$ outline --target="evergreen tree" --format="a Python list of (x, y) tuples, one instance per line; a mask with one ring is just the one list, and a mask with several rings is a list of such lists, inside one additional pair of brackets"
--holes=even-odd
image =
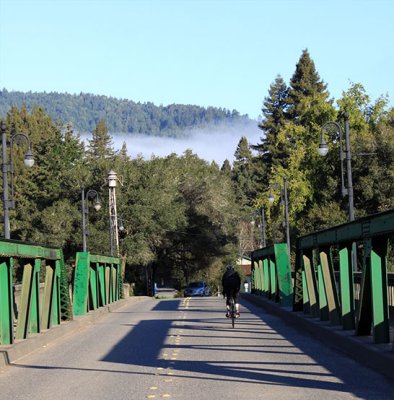
[(101, 118), (92, 133), (92, 139), (88, 141), (88, 154), (93, 160), (112, 159), (114, 156), (112, 137), (108, 134), (108, 128), (104, 120)]
[(282, 77), (278, 75), (274, 83), (270, 85), (269, 94), (264, 100), (262, 111), (263, 117), (262, 122), (258, 125), (265, 135), (261, 139), (261, 143), (251, 147), (259, 152), (262, 161), (266, 166), (269, 171), (273, 164), (279, 163), (286, 158), (287, 154), (285, 147), (277, 142), (277, 137), (279, 132), (284, 126), (286, 122), (287, 95), (288, 89)]
[(231, 174), (231, 169), (232, 171), (231, 165), (228, 159), (225, 159), (222, 165), (221, 170), (222, 172), (228, 176), (232, 175)]
[(287, 118), (291, 121), (298, 124), (303, 125), (308, 122), (304, 117), (309, 104), (305, 102), (305, 99), (310, 98), (314, 98), (319, 95), (323, 95), (323, 100), (326, 101), (329, 95), (326, 89), (327, 87), (321, 79), (310, 56), (308, 51), (305, 49), (296, 65), (296, 69), (290, 81), (290, 87), (288, 91), (288, 96), (287, 100), (288, 104), (287, 113)]
[(252, 160), (253, 156), (247, 139), (246, 137), (242, 137), (239, 142), (237, 148), (235, 152), (235, 159), (233, 166), (232, 174), (235, 185), (238, 200), (240, 204), (246, 205), (250, 205), (252, 201), (255, 196), (255, 190), (253, 182), (253, 177)]

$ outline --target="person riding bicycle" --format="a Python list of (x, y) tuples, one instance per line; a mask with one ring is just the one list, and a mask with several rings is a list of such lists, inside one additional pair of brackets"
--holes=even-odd
[(241, 280), (239, 275), (232, 265), (228, 265), (224, 273), (222, 278), (223, 294), (226, 299), (226, 305), (227, 309), (226, 316), (228, 319), (230, 316), (230, 302), (231, 296), (234, 300), (235, 306), (235, 312), (237, 319), (240, 315), (239, 308), (239, 293), (241, 284)]

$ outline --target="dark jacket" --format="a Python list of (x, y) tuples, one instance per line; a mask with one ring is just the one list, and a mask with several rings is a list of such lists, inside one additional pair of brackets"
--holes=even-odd
[(241, 282), (240, 276), (236, 270), (232, 268), (226, 270), (222, 278), (222, 280), (223, 292), (224, 292), (228, 289), (234, 289), (238, 292), (240, 290)]

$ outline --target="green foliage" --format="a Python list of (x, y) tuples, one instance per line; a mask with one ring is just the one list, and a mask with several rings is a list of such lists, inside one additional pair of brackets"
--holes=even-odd
[[(262, 207), (266, 210), (268, 243), (284, 241), (283, 208), (278, 202), (270, 205), (267, 200), (272, 183), (280, 183), (286, 175), (288, 187), (290, 229), (293, 245), (295, 237), (341, 223), (346, 222), (348, 218), (348, 199), (341, 196), (341, 176), (339, 146), (339, 133), (337, 129), (324, 137), (329, 147), (328, 155), (324, 158), (319, 155), (317, 151), (322, 126), (328, 121), (334, 121), (343, 126), (343, 112), (347, 112), (349, 116), (353, 179), (356, 217), (374, 213), (392, 208), (394, 195), (393, 178), (394, 135), (393, 110), (388, 107), (387, 97), (382, 97), (372, 104), (362, 85), (354, 83), (341, 97), (336, 110), (307, 50), (304, 50), (297, 64), (288, 88), (279, 75), (270, 88), (262, 110), (263, 118), (259, 125), (264, 133), (260, 143), (252, 147), (261, 153), (251, 161), (261, 160), (269, 167), (261, 171), (266, 175), (260, 180), (262, 187), (254, 201), (255, 207)], [(281, 198), (277, 190), (276, 199)]]
[(288, 89), (281, 76), (277, 76), (275, 82), (270, 86), (269, 95), (264, 99), (262, 111), (264, 119), (262, 121), (258, 126), (264, 133), (264, 137), (261, 138), (261, 144), (251, 146), (261, 154), (262, 162), (265, 164), (268, 171), (272, 168), (273, 165), (282, 164), (287, 157), (287, 152), (285, 147), (285, 143), (278, 143), (277, 138), (280, 131), (284, 126), (286, 122), (286, 112), (288, 104)]
[[(62, 247), (68, 261), (73, 260), (76, 251), (81, 250), (81, 190), (95, 189), (99, 194), (103, 208), (96, 213), (90, 198), (88, 202), (88, 250), (98, 254), (109, 254), (108, 203), (107, 173), (113, 168), (123, 183), (117, 187), (117, 207), (119, 218), (125, 228), (120, 237), (120, 257), (125, 266), (126, 280), (135, 283), (134, 293), (146, 293), (145, 277), (150, 275), (152, 283), (159, 277), (171, 278), (179, 289), (192, 279), (206, 279), (214, 288), (221, 277), (223, 265), (235, 262), (239, 254), (246, 256), (259, 245), (261, 237), (261, 208), (265, 209), (267, 244), (285, 241), (282, 197), (285, 177), (287, 182), (291, 243), (298, 236), (345, 222), (348, 218), (348, 199), (341, 196), (339, 140), (339, 130), (324, 132), (330, 150), (324, 159), (317, 152), (322, 127), (328, 120), (343, 125), (343, 112), (347, 111), (349, 118), (356, 217), (392, 209), (394, 204), (394, 109), (389, 107), (388, 98), (382, 97), (372, 103), (361, 84), (352, 84), (342, 95), (335, 108), (307, 50), (302, 53), (288, 87), (279, 75), (271, 86), (263, 106), (263, 118), (259, 125), (262, 132), (261, 142), (251, 146), (245, 137), (240, 137), (232, 166), (227, 159), (221, 168), (215, 163), (207, 163), (188, 150), (182, 156), (152, 157), (149, 161), (138, 157), (130, 160), (125, 143), (120, 151), (114, 151), (110, 131), (123, 130), (130, 132), (176, 135), (185, 127), (242, 118), (237, 112), (192, 106), (155, 107), (152, 103), (141, 104), (90, 95), (69, 96), (53, 93), (46, 95), (0, 92), (0, 115), (6, 113), (7, 137), (22, 131), (30, 137), (36, 163), (30, 171), (23, 166), (26, 143), (15, 143), (12, 154), (14, 159), (16, 209), (10, 211), (12, 238)], [(85, 130), (87, 126), (93, 135), (86, 149), (71, 125), (61, 123), (66, 120), (78, 121), (78, 129)], [(58, 114), (30, 105), (42, 101), (47, 108), (58, 108)], [(11, 103), (18, 104), (22, 97), (27, 106), (9, 107)], [(268, 202), (268, 195), (272, 189), (275, 199), (272, 204)]]
[(222, 172), (216, 164), (209, 164), (188, 151), (181, 157), (171, 155), (165, 158), (153, 158), (149, 160), (128, 158), (125, 146), (118, 152), (113, 151), (111, 138), (105, 120), (100, 120), (94, 129), (86, 150), (70, 126), (55, 124), (42, 108), (36, 108), (30, 113), (25, 106), (20, 110), (13, 107), (7, 117), (8, 136), (22, 130), (30, 137), (36, 163), (31, 171), (23, 167), (24, 148), (15, 147), (13, 152), (15, 168), (15, 198), (18, 206), (11, 214), (11, 225), (12, 238), (25, 240), (63, 248), (67, 259), (74, 259), (76, 251), (81, 250), (81, 191), (96, 190), (101, 200), (102, 208), (96, 212), (89, 197), (86, 206), (89, 210), (87, 243), (89, 251), (98, 254), (109, 254), (108, 205), (108, 190), (105, 181), (109, 169), (114, 169), (124, 183), (117, 188), (117, 199), (119, 219), (126, 228), (120, 239), (120, 257), (126, 264), (126, 276), (138, 281), (145, 268), (164, 273), (176, 280), (180, 285), (194, 278), (211, 275), (222, 265), (221, 259), (236, 256), (236, 223), (237, 209), (231, 176)]

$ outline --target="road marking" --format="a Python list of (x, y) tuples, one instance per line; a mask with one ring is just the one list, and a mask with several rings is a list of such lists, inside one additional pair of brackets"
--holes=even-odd
[(162, 397), (164, 398), (168, 398), (172, 396), (169, 394), (163, 394)]
[(152, 390), (156, 390), (159, 388), (155, 386), (152, 386), (148, 389)]

